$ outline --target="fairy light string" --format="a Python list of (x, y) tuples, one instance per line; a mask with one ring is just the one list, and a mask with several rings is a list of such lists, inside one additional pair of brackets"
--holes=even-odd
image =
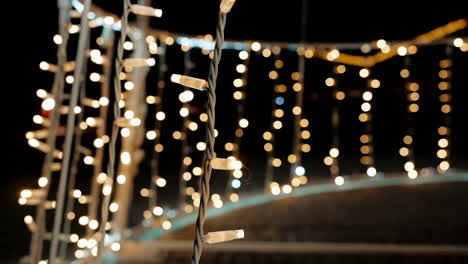
[(274, 70), (269, 72), (269, 77), (272, 81), (273, 89), (272, 108), (269, 132), (268, 130), (263, 133), (263, 139), (267, 142), (263, 145), (267, 155), (267, 161), (265, 173), (265, 181), (264, 186), (267, 193), (279, 194), (281, 190), (278, 183), (274, 181), (274, 168), (281, 166), (281, 160), (275, 157), (275, 138), (278, 130), (282, 129), (282, 122), (281, 120), (284, 115), (284, 110), (280, 108), (284, 103), (285, 98), (281, 95), (286, 92), (287, 88), (285, 84), (279, 84), (279, 71), (283, 66), (283, 61), (280, 59), (281, 49), (276, 46), (272, 48), (272, 52), (274, 55)]
[(419, 83), (410, 81), (412, 79), (410, 70), (411, 62), (411, 56), (405, 56), (403, 60), (404, 60), (404, 68), (400, 71), (400, 75), (405, 81), (404, 85), (407, 104), (407, 117), (406, 134), (402, 140), (405, 145), (404, 147), (400, 148), (399, 153), (402, 156), (407, 158), (404, 164), (404, 169), (407, 173), (408, 177), (412, 179), (416, 178), (418, 174), (416, 167), (414, 152), (414, 140), (415, 130), (414, 126), (415, 118), (416, 113), (419, 111), (419, 105), (418, 103), (420, 98), (419, 89)]
[[(240, 74), (239, 78), (235, 78), (233, 82), (234, 89), (233, 98), (237, 101), (236, 113), (237, 111), (237, 119), (233, 143), (229, 142), (225, 143), (224, 147), (226, 151), (230, 152), (234, 160), (235, 159), (240, 160), (240, 146), (245, 129), (249, 126), (249, 121), (245, 117), (246, 99), (248, 79), (248, 69), (251, 56), (251, 52), (245, 51), (241, 54), (239, 54), (240, 63), (236, 65), (236, 71)], [(241, 179), (243, 175), (243, 171), (239, 169), (231, 171), (226, 185), (225, 196), (232, 202), (236, 202), (240, 199), (238, 191), (242, 183)], [(221, 207), (222, 203), (219, 198), (213, 200), (215, 207)]]
[(451, 119), (452, 106), (451, 102), (452, 92), (451, 94), (452, 86), (452, 82), (453, 52), (454, 49), (452, 45), (447, 45), (445, 49), (445, 59), (439, 61), (439, 73), (438, 71), (439, 81), (438, 86), (439, 94), (440, 110), (442, 117), (442, 124), (437, 130), (439, 137), (437, 144), (438, 146), (437, 155), (439, 162), (437, 169), (438, 173), (444, 174), (450, 169), (451, 134)]
[(46, 195), (41, 199), (36, 210), (36, 214), (35, 218), (37, 222), (37, 228), (35, 232), (33, 232), (30, 248), (30, 263), (37, 263), (42, 256), (42, 251), (43, 235), (45, 231), (45, 216), (46, 212), (45, 205), (47, 194), (48, 194), (52, 175), (52, 165), (54, 158), (54, 151), (56, 147), (56, 143), (57, 129), (60, 123), (60, 114), (59, 109), (61, 108), (65, 82), (65, 75), (64, 66), (67, 60), (67, 46), (69, 38), (68, 27), (70, 19), (69, 15), (71, 6), (69, 1), (62, 0), (57, 2), (59, 9), (59, 36), (61, 37), (62, 41), (57, 50), (57, 70), (55, 74), (51, 93), (55, 101), (55, 107), (50, 112), (47, 139), (46, 143), (49, 147), (49, 151), (46, 154), (43, 164), (41, 174), (41, 178), (46, 179), (48, 184), (46, 184), (43, 188)]
[(67, 117), (67, 122), (65, 135), (64, 152), (62, 163), (57, 195), (57, 201), (52, 234), (52, 239), (50, 247), (49, 260), (50, 263), (55, 264), (56, 258), (58, 251), (59, 238), (63, 217), (63, 212), (66, 190), (66, 186), (69, 170), (75, 124), (76, 113), (72, 110), (77, 106), (80, 89), (83, 78), (85, 67), (86, 52), (89, 42), (89, 32), (88, 19), (87, 15), (89, 11), (91, 3), (91, 0), (86, 0), (84, 3), (84, 11), (81, 20), (81, 29), (78, 44), (76, 59), (76, 63), (74, 75), (74, 82), (72, 87), (69, 106), (70, 110)]

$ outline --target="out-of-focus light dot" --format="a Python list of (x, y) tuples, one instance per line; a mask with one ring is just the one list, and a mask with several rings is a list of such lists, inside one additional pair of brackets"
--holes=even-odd
[(341, 186), (344, 184), (344, 178), (342, 176), (339, 176), (335, 177), (334, 181), (336, 185)]
[(98, 228), (99, 224), (97, 220), (91, 220), (88, 225), (90, 229), (95, 230)]
[(262, 52), (263, 57), (265, 57), (266, 58), (271, 56), (271, 50), (266, 48), (266, 50), (265, 48)]
[(370, 86), (373, 88), (379, 88), (381, 84), (379, 80), (378, 79), (374, 79), (370, 81)]
[(278, 72), (273, 70), (274, 71), (270, 71), (268, 76), (269, 76), (270, 79), (274, 80), (278, 78)]
[(387, 45), (385, 44), (387, 44), (385, 40), (381, 39), (380, 39), (376, 42), (376, 46), (381, 49)]
[(300, 186), (301, 182), (300, 183), (300, 178), (298, 177), (293, 177), (291, 181), (291, 185), (294, 187), (296, 187)]
[(449, 143), (447, 139), (445, 138), (441, 138), (443, 139), (439, 139), (438, 144), (438, 146), (442, 148), (446, 148), (447, 147)]
[(251, 45), (251, 49), (256, 52), (260, 50), (261, 48), (261, 44), (258, 42), (253, 42)]
[(199, 167), (194, 167), (192, 170), (193, 175), (198, 176), (200, 176), (202, 173), (202, 169)]
[(52, 98), (48, 98), (44, 100), (41, 105), (42, 109), (46, 110), (44, 111), (49, 111), (53, 109), (55, 106), (55, 100)]
[(454, 46), (459, 48), (463, 46), (464, 42), (462, 38), (456, 38), (453, 40), (453, 44)]
[(279, 118), (283, 117), (284, 113), (285, 112), (281, 109), (276, 109), (274, 112), (274, 116), (278, 118)]
[(339, 155), (339, 150), (336, 148), (331, 148), (329, 152), (329, 155), (334, 158), (338, 157)]
[(236, 189), (239, 188), (240, 188), (241, 184), (241, 181), (238, 179), (233, 179), (231, 183), (231, 186)]
[(450, 167), (450, 163), (447, 161), (443, 161), (439, 164), (439, 168), (444, 171), (448, 170)]
[(410, 75), (410, 73), (408, 69), (402, 69), (400, 72), (400, 76), (403, 78), (408, 78)]
[(101, 138), (97, 138), (93, 141), (93, 145), (97, 148), (99, 148), (103, 147), (104, 143), (104, 142)]
[(364, 68), (359, 71), (359, 75), (361, 78), (365, 78), (369, 76), (370, 73), (368, 69), (366, 68)]
[(263, 133), (263, 136), (264, 140), (271, 140), (272, 138), (272, 133), (268, 131), (267, 131)]
[(303, 128), (307, 127), (309, 125), (309, 121), (306, 119), (302, 119), (300, 122), (300, 126)]
[(205, 122), (207, 122), (208, 118), (208, 115), (205, 113), (201, 113), (199, 117), (200, 121)]
[(99, 74), (95, 72), (94, 72), (90, 74), (90, 80), (94, 82), (98, 82), (102, 79), (101, 78), (100, 74)]
[(240, 51), (239, 54), (239, 58), (243, 60), (245, 60), (249, 57), (249, 53), (246, 51)]
[(265, 143), (264, 145), (264, 149), (267, 153), (268, 152), (272, 151), (273, 147), (273, 146), (272, 144), (268, 142), (269, 143)]
[(335, 85), (335, 79), (330, 77), (326, 79), (325, 82), (326, 86), (330, 87)]
[(367, 112), (371, 110), (371, 106), (370, 103), (366, 102), (361, 105), (361, 109), (363, 112)]
[(236, 71), (239, 73), (244, 73), (246, 70), (246, 66), (243, 64), (238, 64), (236, 67)]
[(305, 168), (302, 166), (297, 166), (295, 169), (295, 174), (298, 176), (303, 176), (305, 173)]
[(123, 48), (126, 50), (132, 50), (134, 46), (132, 42), (128, 41), (125, 41), (123, 45)]
[(439, 149), (437, 152), (437, 157), (441, 159), (445, 159), (448, 155), (448, 154), (447, 150), (443, 149)]
[(178, 99), (179, 97), (180, 102), (185, 103), (192, 101), (194, 98), (194, 93), (192, 91), (188, 90), (187, 90), (180, 93)]
[(87, 225), (89, 222), (89, 218), (86, 216), (81, 216), (78, 220), (79, 224), (83, 226)]
[(167, 180), (161, 177), (159, 177), (158, 179), (157, 177), (156, 184), (157, 186), (163, 188), (161, 187), (165, 187), (167, 183)]
[(121, 247), (119, 242), (113, 242), (111, 245), (111, 250), (115, 252), (118, 252), (119, 251)]
[(410, 104), (408, 107), (409, 111), (412, 112), (418, 112), (419, 108), (419, 106), (417, 104), (413, 103), (414, 104)]
[(126, 81), (124, 84), (124, 88), (128, 91), (130, 91), (134, 89), (134, 83), (130, 81)]
[(340, 56), (340, 52), (336, 49), (331, 50), (328, 54), (327, 52), (327, 60), (332, 61), (336, 59)]
[(99, 100), (100, 105), (103, 106), (107, 106), (109, 103), (109, 99), (106, 97), (101, 97)]
[(202, 151), (204, 151), (206, 148), (206, 143), (204, 142), (198, 142), (196, 145), (197, 150)]
[(377, 173), (376, 169), (373, 167), (369, 167), (366, 172), (369, 177), (374, 177)]
[(337, 91), (335, 95), (335, 97), (336, 99), (342, 101), (340, 100), (344, 100), (346, 96), (344, 92), (340, 91)]
[(48, 183), (48, 179), (45, 177), (40, 177), (38, 180), (38, 185), (41, 187), (45, 187)]
[(156, 113), (156, 118), (159, 122), (160, 121), (164, 120), (166, 116), (164, 112), (160, 111)]
[(120, 156), (122, 164), (127, 165), (131, 163), (131, 156), (129, 152), (122, 152)]
[(367, 91), (365, 92), (364, 92), (362, 96), (363, 100), (368, 101), (372, 100), (373, 96), (373, 94), (371, 92)]
[(312, 147), (308, 144), (302, 144), (301, 147), (301, 151), (305, 153), (306, 153), (310, 152), (311, 148)]
[(223, 204), (222, 200), (217, 200), (213, 201), (213, 206), (216, 208), (220, 208), (224, 205)]
[(247, 119), (243, 118), (244, 119), (240, 119), (239, 122), (239, 126), (243, 128), (244, 128), (248, 127), (249, 123), (249, 121)]
[(126, 180), (127, 179), (125, 175), (121, 174), (117, 176), (117, 180), (116, 178), (118, 184), (125, 184)]
[(401, 47), (398, 47), (397, 52), (399, 56), (405, 56), (408, 52), (407, 48), (403, 46), (399, 46)]
[(180, 116), (183, 117), (187, 117), (189, 114), (189, 109), (185, 107), (182, 107), (179, 111)]
[(114, 213), (118, 211), (119, 207), (118, 203), (114, 202), (112, 202), (109, 207), (110, 212)]
[(405, 147), (402, 147), (401, 149), (400, 147), (399, 154), (404, 157), (408, 156), (409, 153), (409, 149)]
[(161, 216), (164, 212), (163, 208), (159, 206), (155, 206), (157, 207), (154, 207), (152, 211), (153, 211), (153, 214), (157, 216)]
[(157, 135), (156, 131), (152, 130), (149, 130), (148, 132), (147, 130), (146, 137), (148, 140), (154, 140), (157, 136)]
[(233, 171), (233, 175), (235, 179), (236, 178), (238, 179), (242, 177), (243, 175), (242, 171), (239, 169), (237, 169)]
[(278, 130), (282, 128), (282, 122), (278, 120), (277, 120), (273, 122), (273, 126), (275, 130), (276, 129)]
[(281, 159), (277, 158), (274, 158), (272, 161), (272, 165), (275, 167), (280, 167), (282, 163)]
[(74, 82), (74, 77), (71, 75), (67, 76), (65, 79), (66, 83), (71, 84)]
[(229, 197), (229, 198), (231, 202), (235, 202), (239, 201), (239, 195), (236, 193), (231, 193)]
[(287, 184), (285, 185), (283, 185), (282, 188), (283, 193), (284, 193), (288, 194), (292, 192), (292, 188), (291, 185)]
[(56, 34), (57, 35), (54, 35), (53, 39), (54, 43), (58, 45), (62, 44), (63, 40), (61, 36)]
[(85, 164), (90, 165), (94, 163), (94, 158), (90, 156), (85, 156), (83, 160)]
[(121, 136), (125, 138), (129, 136), (130, 136), (130, 129), (126, 128), (121, 128), (123, 129), (119, 132), (121, 132)]
[(184, 172), (182, 176), (183, 178), (183, 180), (188, 181), (192, 178), (192, 174), (189, 172)]
[(164, 220), (162, 223), (162, 227), (164, 230), (168, 230), (171, 229), (172, 225), (172, 223), (168, 220)]

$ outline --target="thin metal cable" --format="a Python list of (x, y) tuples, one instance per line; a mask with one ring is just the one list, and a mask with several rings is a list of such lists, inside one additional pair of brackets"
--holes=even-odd
[[(150, 190), (148, 204), (149, 208), (148, 209), (151, 213), (151, 220), (153, 217), (152, 209), (156, 207), (158, 198), (157, 193), (157, 186), (155, 182), (155, 177), (159, 175), (159, 166), (160, 152), (154, 149), (160, 144), (161, 140), (161, 130), (162, 120), (160, 121), (156, 119), (154, 129), (156, 133), (156, 137), (154, 141), (152, 154), (150, 166), (151, 170), (150, 175)], [(162, 111), (163, 107), (164, 88), (166, 87), (165, 78), (167, 69), (166, 60), (166, 52), (167, 48), (165, 43), (161, 42), (159, 49), (163, 51), (159, 56), (159, 61), (160, 65), (158, 68), (158, 80), (156, 94), (158, 96), (159, 100), (156, 105), (156, 113)]]
[(65, 198), (67, 178), (69, 171), (70, 162), (75, 124), (75, 119), (76, 115), (73, 110), (77, 105), (81, 82), (84, 81), (84, 66), (86, 62), (86, 48), (88, 47), (89, 37), (89, 32), (88, 15), (90, 8), (91, 0), (84, 0), (84, 10), (81, 17), (80, 28), (81, 28), (78, 43), (74, 76), (74, 82), (72, 86), (70, 102), (65, 135), (64, 151), (56, 203), (56, 209), (52, 234), (52, 241), (50, 247), (49, 261), (51, 264), (55, 264), (58, 247), (59, 237), (63, 216), (64, 200)]
[[(50, 149), (47, 153), (44, 160), (41, 173), (41, 177), (46, 178), (48, 183), (51, 183), (52, 171), (51, 169), (54, 158), (53, 154), (56, 147), (57, 128), (58, 128), (60, 121), (60, 109), (62, 105), (62, 101), (65, 83), (65, 77), (64, 66), (67, 60), (67, 47), (69, 36), (68, 26), (70, 22), (70, 10), (71, 6), (70, 1), (64, 0), (58, 0), (59, 14), (59, 33), (62, 38), (62, 42), (57, 51), (57, 70), (55, 74), (52, 89), (52, 94), (55, 101), (55, 108), (51, 111), (49, 128), (46, 142)], [(41, 199), (37, 209), (35, 218), (37, 222), (37, 229), (32, 236), (30, 248), (30, 261), (32, 264), (36, 264), (42, 256), (43, 233), (45, 232), (45, 216), (46, 212), (44, 207), (44, 203), (47, 199), (48, 193), (49, 195), (50, 184), (47, 184), (44, 189), (46, 195)]]
[[(115, 95), (113, 108), (114, 120), (120, 118), (121, 114), (120, 105), (119, 103), (122, 98), (122, 91), (120, 75), (123, 69), (123, 60), (124, 48), (123, 48), (127, 35), (129, 9), (131, 4), (129, 0), (124, 0), (123, 14), (121, 20), (122, 27), (121, 30), (121, 34), (117, 48), (117, 55), (115, 65), (114, 93)], [(102, 253), (104, 246), (105, 227), (108, 221), (109, 207), (111, 196), (111, 194), (104, 196), (101, 208), (101, 221), (99, 221), (99, 225), (98, 238), (99, 240), (97, 252), (96, 263), (102, 263)], [(116, 153), (116, 145), (118, 136), (119, 128), (115, 122), (113, 122), (111, 137), (108, 148), (109, 153), (107, 171), (107, 177), (112, 185), (115, 173)]]
[(210, 180), (212, 167), (211, 162), (215, 154), (214, 150), (215, 140), (215, 125), (216, 83), (218, 72), (218, 66), (221, 59), (222, 49), (224, 41), (224, 30), (226, 22), (226, 14), (220, 11), (218, 17), (218, 24), (216, 30), (216, 39), (213, 58), (210, 65), (208, 79), (208, 87), (207, 92), (208, 98), (207, 111), (208, 117), (206, 129), (206, 134), (207, 146), (205, 151), (206, 159), (204, 160), (203, 171), (203, 175), (200, 180), (200, 202), (199, 211), (196, 224), (196, 231), (193, 248), (192, 261), (193, 264), (198, 264), (202, 253), (202, 247), (204, 232), (204, 223), (208, 207), (208, 203), (210, 196)]

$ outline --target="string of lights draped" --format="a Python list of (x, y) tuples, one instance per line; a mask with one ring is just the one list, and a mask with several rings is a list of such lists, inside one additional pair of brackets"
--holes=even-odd
[(438, 129), (438, 133), (440, 137), (437, 143), (439, 148), (436, 154), (440, 161), (437, 167), (438, 172), (442, 174), (447, 172), (450, 167), (451, 133), (451, 120), (452, 104), (451, 106), (452, 73), (451, 69), (453, 62), (452, 58), (453, 54), (453, 46), (446, 46), (445, 53), (446, 58), (440, 61), (439, 64), (440, 70), (438, 74), (439, 78), (439, 85), (438, 83), (439, 94), (440, 110), (443, 118), (441, 124), (442, 124)]
[[(413, 125), (415, 118), (415, 114), (419, 111), (419, 107), (418, 103), (420, 96), (418, 92), (419, 88), (419, 84), (415, 82), (410, 82), (410, 72), (411, 58), (408, 56), (404, 56), (404, 68), (400, 71), (400, 75), (405, 81), (405, 89), (407, 104), (407, 133), (403, 138), (403, 142), (405, 145), (405, 147), (400, 148), (399, 154), (404, 157), (406, 157), (406, 161), (404, 165), (404, 169), (407, 173), (409, 178), (413, 179), (417, 177), (418, 173), (416, 169), (414, 153), (414, 144), (413, 142), (415, 133)], [(401, 55), (405, 52), (401, 51)]]
[(344, 65), (333, 65), (333, 77), (328, 77), (325, 81), (326, 86), (331, 87), (332, 100), (331, 123), (331, 127), (332, 131), (331, 136), (332, 138), (331, 143), (331, 147), (328, 155), (324, 159), (325, 165), (329, 166), (330, 175), (334, 180), (336, 185), (341, 185), (345, 182), (343, 176), (340, 176), (339, 159), (340, 152), (339, 149), (339, 135), (340, 121), (339, 102), (345, 99), (345, 93), (339, 90), (339, 85), (338, 74), (345, 74), (346, 68)]
[(159, 161), (161, 152), (165, 149), (161, 141), (161, 136), (162, 132), (161, 129), (162, 123), (165, 119), (166, 115), (163, 109), (164, 90), (166, 86), (166, 82), (165, 80), (167, 68), (166, 61), (166, 46), (164, 43), (160, 43), (160, 47), (158, 47), (159, 58), (158, 77), (157, 88), (154, 96), (147, 96), (146, 102), (150, 104), (155, 104), (156, 119), (153, 129), (146, 132), (146, 139), (154, 141), (150, 164), (151, 168), (150, 179), (149, 184), (150, 186), (148, 194), (148, 211), (145, 211), (144, 216), (145, 219), (153, 219), (153, 214), (157, 216), (162, 215), (162, 208), (157, 205), (157, 188), (166, 186), (166, 182), (165, 178), (159, 176)]
[[(43, 110), (50, 111), (48, 120), (39, 115), (34, 116), (33, 121), (38, 124), (48, 127), (46, 135), (47, 139), (46, 144), (42, 143), (34, 137), (28, 138), (28, 144), (33, 147), (46, 152), (42, 168), (41, 176), (38, 181), (40, 189), (34, 193), (39, 195), (33, 196), (33, 191), (22, 191), (18, 202), (23, 205), (31, 203), (28, 202), (29, 198), (38, 200), (35, 218), (37, 222), (37, 225), (31, 216), (26, 216), (24, 220), (33, 234), (31, 241), (30, 252), (30, 263), (38, 263), (42, 255), (42, 244), (44, 239), (47, 198), (48, 193), (53, 171), (55, 171), (53, 164), (54, 157), (56, 157), (58, 152), (55, 148), (56, 142), (57, 129), (60, 123), (59, 119), (62, 102), (64, 85), (65, 67), (67, 59), (67, 47), (69, 36), (68, 32), (69, 14), (70, 6), (67, 1), (58, 2), (59, 6), (59, 34), (57, 39), (60, 39), (61, 44), (58, 48), (57, 53), (57, 66), (55, 67), (55, 75), (52, 87), (51, 96), (44, 99), (41, 106)], [(42, 69), (50, 69), (50, 65), (44, 62), (40, 65)]]
[(263, 134), (263, 138), (266, 142), (264, 145), (264, 149), (267, 154), (267, 161), (265, 175), (265, 191), (276, 195), (280, 193), (281, 191), (278, 183), (274, 181), (274, 167), (278, 167), (281, 166), (281, 160), (275, 157), (275, 141), (276, 135), (275, 130), (278, 130), (282, 128), (282, 124), (281, 119), (284, 115), (284, 111), (279, 107), (284, 104), (284, 97), (280, 95), (286, 92), (287, 88), (285, 84), (279, 84), (279, 70), (283, 67), (283, 63), (280, 59), (281, 49), (275, 46), (272, 50), (274, 62), (274, 70), (269, 72), (269, 77), (272, 81), (273, 87), (272, 112), (269, 131), (265, 131)]
[(365, 132), (360, 138), (361, 146), (360, 151), (362, 155), (361, 158), (361, 164), (366, 168), (366, 173), (369, 177), (373, 177), (377, 175), (377, 171), (375, 165), (374, 146), (373, 129), (373, 125), (372, 104), (374, 95), (373, 93), (373, 89), (380, 87), (380, 81), (376, 79), (371, 79), (371, 70), (366, 68), (362, 68), (359, 72), (360, 77), (366, 80), (366, 87), (362, 95), (363, 102), (361, 105), (361, 110), (362, 112), (359, 116), (359, 120), (364, 124), (365, 128)]
[[(231, 152), (232, 157), (237, 160), (240, 160), (240, 147), (242, 138), (244, 134), (244, 129), (249, 126), (249, 122), (247, 118), (245, 118), (245, 109), (248, 80), (248, 70), (251, 54), (251, 52), (244, 51), (246, 52), (239, 54), (240, 63), (236, 65), (236, 72), (240, 74), (239, 78), (234, 79), (233, 85), (236, 89), (233, 94), (233, 98), (238, 101), (236, 110), (238, 119), (234, 135), (234, 139), (232, 143), (230, 142), (225, 143), (224, 147), (226, 151)], [(225, 194), (228, 200), (232, 202), (236, 202), (240, 199), (238, 191), (242, 183), (241, 179), (243, 174), (242, 170), (233, 170), (230, 175), (226, 187)], [(213, 199), (214, 207), (221, 207), (223, 202), (219, 199)]]

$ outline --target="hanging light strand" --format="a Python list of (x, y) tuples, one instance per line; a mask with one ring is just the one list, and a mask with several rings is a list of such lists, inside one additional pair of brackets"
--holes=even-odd
[(213, 59), (211, 60), (208, 78), (208, 87), (207, 92), (208, 98), (207, 111), (208, 117), (206, 129), (206, 136), (207, 144), (205, 152), (206, 156), (203, 166), (203, 174), (200, 180), (200, 204), (196, 224), (196, 232), (193, 246), (192, 263), (194, 264), (198, 264), (200, 260), (202, 252), (202, 244), (205, 238), (204, 231), (204, 224), (208, 206), (208, 201), (210, 198), (210, 181), (212, 166), (211, 162), (215, 157), (214, 147), (215, 143), (215, 123), (216, 83), (218, 72), (218, 66), (221, 58), (223, 42), (224, 42), (224, 31), (227, 15), (235, 1), (231, 0), (222, 0), (220, 7), (220, 11), (218, 15), (218, 24), (216, 30), (215, 46)]
[(439, 139), (437, 143), (438, 147), (437, 154), (439, 161), (437, 168), (438, 173), (444, 174), (450, 169), (451, 136), (451, 112), (453, 111), (451, 102), (452, 92), (452, 81), (453, 53), (454, 47), (451, 45), (446, 45), (445, 51), (446, 59), (439, 61), (439, 65), (440, 71), (438, 72), (439, 78), (439, 85), (438, 83), (439, 95), (440, 109), (442, 117), (442, 125), (438, 129)]
[(411, 56), (404, 56), (404, 68), (400, 71), (400, 75), (405, 81), (405, 88), (407, 104), (407, 132), (403, 139), (404, 147), (400, 148), (399, 153), (402, 156), (407, 158), (404, 165), (404, 170), (406, 171), (409, 178), (413, 179), (417, 177), (418, 173), (416, 169), (414, 151), (414, 138), (415, 130), (414, 126), (415, 118), (416, 113), (419, 111), (419, 106), (418, 102), (420, 98), (419, 88), (419, 84), (415, 82), (411, 82), (410, 80), (411, 73), (410, 75)]
[[(246, 98), (246, 94), (248, 81), (248, 70), (251, 54), (249, 50), (245, 59), (240, 58), (242, 62), (236, 66), (236, 71), (241, 74), (240, 78), (236, 78), (233, 83), (237, 89), (233, 94), (234, 99), (238, 101), (237, 106), (237, 114), (238, 118), (236, 125), (235, 133), (233, 143), (229, 142), (225, 144), (225, 150), (230, 152), (235, 159), (240, 160), (240, 146), (245, 129), (249, 126), (249, 122), (247, 118), (245, 118)], [(239, 199), (238, 191), (242, 181), (241, 180), (243, 174), (242, 170), (232, 170), (230, 174), (226, 187), (226, 194), (228, 199), (233, 202), (237, 202)]]
[(360, 138), (361, 143), (361, 147), (360, 151), (362, 155), (361, 158), (361, 163), (366, 169), (366, 174), (370, 177), (376, 176), (377, 172), (375, 166), (374, 149), (373, 126), (372, 103), (374, 98), (373, 89), (379, 87), (380, 83), (377, 79), (371, 79), (371, 70), (366, 68), (362, 68), (359, 72), (360, 77), (366, 79), (366, 87), (364, 92), (362, 95), (361, 113), (359, 116), (359, 120), (364, 124), (365, 128), (365, 132)]
[[(273, 89), (272, 108), (269, 132), (267, 131), (263, 132), (263, 137), (266, 143), (263, 145), (267, 155), (267, 162), (266, 166), (264, 187), (266, 193), (274, 193), (279, 194), (280, 189), (277, 183), (274, 182), (274, 167), (278, 167), (281, 166), (281, 160), (274, 157), (275, 153), (275, 138), (276, 132), (274, 131), (282, 128), (281, 118), (284, 116), (284, 112), (280, 106), (284, 104), (284, 97), (280, 95), (286, 92), (287, 88), (286, 85), (279, 84), (279, 70), (284, 66), (282, 60), (280, 60), (281, 49), (278, 47), (273, 47), (272, 49), (274, 56), (274, 70), (269, 72), (269, 77), (272, 81)], [(273, 184), (275, 188), (273, 190)]]
[[(55, 108), (52, 109), (49, 119), (49, 132), (47, 138), (47, 146), (49, 146), (49, 150), (46, 154), (43, 164), (41, 174), (41, 178), (46, 179), (49, 184), (46, 184), (43, 188), (45, 193), (49, 193), (49, 189), (52, 175), (52, 165), (54, 158), (54, 151), (56, 147), (57, 128), (58, 128), (60, 121), (59, 117), (60, 115), (59, 109), (61, 108), (65, 82), (65, 75), (64, 66), (67, 60), (67, 48), (69, 37), (68, 26), (70, 22), (70, 11), (71, 7), (69, 1), (59, 1), (59, 35), (61, 36), (62, 42), (59, 46), (57, 52), (57, 70), (55, 73), (52, 89), (52, 94), (55, 101)], [(39, 204), (37, 209), (35, 218), (37, 222), (36, 225), (37, 227), (32, 236), (30, 248), (30, 257), (32, 263), (38, 263), (42, 256), (43, 237), (45, 230), (45, 215), (46, 211), (45, 206), (46, 198), (44, 197)]]

